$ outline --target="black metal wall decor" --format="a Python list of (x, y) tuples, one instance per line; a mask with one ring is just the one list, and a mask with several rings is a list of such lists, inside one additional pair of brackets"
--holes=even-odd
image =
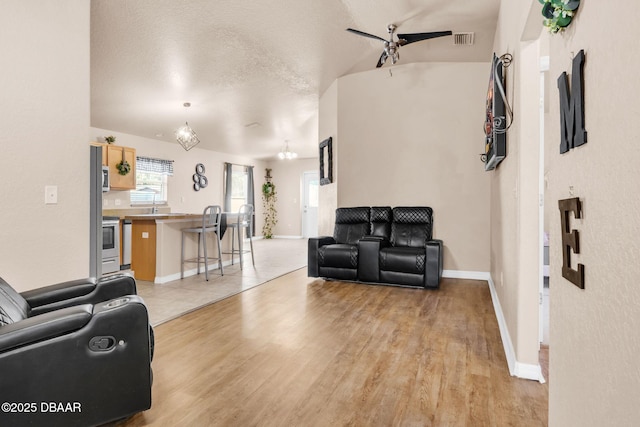
[[(324, 185), (332, 183), (333, 168), (332, 149), (332, 136), (322, 141), (319, 145), (319, 165), (320, 181), (320, 185)], [(326, 164), (325, 161), (325, 154), (326, 156)]]
[(206, 169), (202, 163), (198, 163), (195, 168), (196, 173), (192, 177), (194, 182), (193, 187), (195, 191), (199, 191), (201, 189), (206, 188), (208, 184), (208, 180), (204, 174)]
[(574, 271), (571, 267), (571, 250), (576, 254), (580, 253), (579, 231), (570, 229), (570, 214), (572, 211), (576, 219), (581, 218), (581, 203), (578, 197), (569, 199), (559, 200), (559, 206), (561, 217), (563, 262), (562, 269), (562, 276), (574, 284), (581, 289), (585, 289), (584, 278), (584, 264), (577, 264), (578, 269)]
[(569, 91), (567, 72), (563, 72), (558, 79), (558, 84), (560, 103), (560, 112), (561, 132), (560, 153), (563, 154), (574, 148), (582, 145), (587, 142), (587, 132), (585, 128), (584, 101), (584, 77), (583, 72), (585, 57), (584, 50), (581, 50), (574, 58), (572, 64), (571, 87), (571, 94)]

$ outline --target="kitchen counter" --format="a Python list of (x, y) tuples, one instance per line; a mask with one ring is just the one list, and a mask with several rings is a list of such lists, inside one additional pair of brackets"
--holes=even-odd
[[(131, 269), (135, 271), (136, 279), (160, 284), (179, 279), (181, 268), (180, 264), (182, 241), (182, 228), (201, 226), (202, 214), (174, 213), (157, 213), (155, 214), (125, 214), (121, 219), (130, 220), (132, 225)], [(198, 251), (198, 238), (190, 235), (185, 240), (185, 259), (194, 258)], [(223, 246), (231, 247), (231, 233), (223, 233)], [(196, 270), (193, 266), (188, 266), (184, 276), (195, 274)], [(217, 254), (217, 249), (213, 244), (213, 239), (209, 239), (210, 253)], [(225, 214), (225, 218), (234, 218), (237, 214)], [(223, 261), (229, 260), (230, 256), (224, 255)], [(221, 228), (226, 229), (226, 223)]]
[(142, 214), (126, 215), (122, 218), (134, 221), (137, 220), (193, 220), (198, 218), (202, 218), (202, 214), (175, 213), (157, 213), (153, 214)]

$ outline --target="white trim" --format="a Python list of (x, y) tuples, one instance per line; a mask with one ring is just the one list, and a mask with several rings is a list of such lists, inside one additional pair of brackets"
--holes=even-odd
[(498, 325), (504, 348), (505, 355), (507, 360), (510, 375), (520, 378), (539, 381), (541, 383), (546, 383), (542, 374), (540, 365), (525, 364), (517, 361), (513, 345), (495, 287), (495, 285), (489, 272), (475, 271), (443, 270), (442, 278), (453, 278), (475, 280), (486, 280), (488, 283)]
[(474, 271), (449, 270), (443, 270), (442, 278), (447, 278), (467, 279), (472, 280), (485, 280), (490, 281), (490, 275), (488, 272)]
[[(156, 276), (153, 283), (156, 284), (162, 284), (181, 279), (179, 271), (178, 273), (171, 274), (166, 276)], [(188, 277), (193, 276), (197, 274), (197, 267), (193, 268), (184, 270), (184, 278)], [(209, 266), (209, 271), (217, 270), (218, 265), (218, 261), (212, 261)], [(222, 261), (223, 267), (231, 265), (231, 260)], [(239, 258), (234, 258), (234, 262), (239, 263)], [(204, 266), (202, 270), (204, 274)], [(135, 278), (135, 271), (134, 276)]]
[(490, 274), (486, 273), (488, 277), (487, 281), (489, 285), (492, 300), (500, 332), (509, 369), (511, 375), (519, 378), (535, 380), (545, 384), (545, 380), (542, 374), (540, 364), (535, 365), (521, 363), (516, 360), (514, 347), (507, 327), (506, 322), (493, 281)]
[(274, 235), (273, 238), (282, 239), (303, 239), (303, 236), (297, 235)]

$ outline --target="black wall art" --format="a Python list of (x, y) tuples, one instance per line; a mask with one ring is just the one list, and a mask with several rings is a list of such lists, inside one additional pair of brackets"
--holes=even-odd
[(561, 217), (563, 262), (562, 269), (562, 276), (574, 284), (581, 289), (585, 289), (584, 276), (585, 269), (583, 264), (577, 264), (578, 269), (574, 271), (571, 267), (571, 253), (580, 254), (580, 236), (577, 230), (571, 229), (570, 220), (570, 213), (573, 212), (575, 218), (580, 220), (582, 212), (581, 202), (578, 197), (569, 199), (559, 200), (559, 206)]
[(510, 108), (507, 101), (506, 94), (506, 82), (505, 69), (511, 62), (512, 58), (510, 54), (505, 54), (498, 58), (494, 52), (491, 68), (485, 108), (485, 117), (484, 128), (485, 132), (484, 151), (481, 157), (484, 163), (486, 171), (494, 170), (498, 165), (506, 156), (506, 133), (509, 127), (507, 116), (510, 116)]
[(320, 185), (324, 185), (332, 183), (333, 175), (332, 143), (332, 136), (322, 141), (319, 145), (319, 165), (320, 181)]
[(560, 104), (560, 115), (561, 129), (560, 152), (561, 154), (565, 153), (574, 148), (582, 145), (587, 142), (587, 132), (585, 128), (584, 101), (584, 77), (583, 73), (585, 58), (584, 50), (581, 50), (574, 58), (572, 62), (571, 89), (571, 94), (569, 89), (567, 73), (563, 72), (558, 79), (558, 84)]

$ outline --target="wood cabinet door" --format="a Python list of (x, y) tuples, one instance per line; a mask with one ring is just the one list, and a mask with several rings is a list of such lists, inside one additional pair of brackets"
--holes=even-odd
[[(113, 190), (127, 190), (136, 188), (136, 152), (134, 148), (124, 147), (111, 145), (107, 147), (107, 155), (110, 174), (110, 185)], [(126, 175), (121, 175), (116, 166), (124, 159), (132, 166), (130, 172)]]

